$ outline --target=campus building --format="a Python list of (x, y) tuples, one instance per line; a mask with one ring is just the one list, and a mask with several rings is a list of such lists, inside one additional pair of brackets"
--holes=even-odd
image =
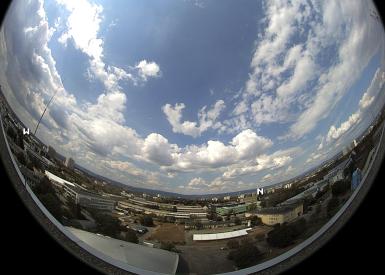
[(136, 198), (128, 198), (124, 201), (118, 201), (118, 206), (120, 209), (133, 211), (133, 212), (146, 214), (150, 215), (154, 215), (157, 217), (173, 218), (173, 219), (182, 221), (183, 220), (193, 219), (191, 218), (202, 220), (207, 220), (207, 207), (195, 206), (176, 205), (170, 204), (160, 203), (149, 201), (135, 197)]
[(241, 214), (246, 212), (248, 204), (237, 204), (235, 205), (228, 205), (224, 206), (216, 207), (216, 212), (218, 215), (225, 216), (231, 214)]
[(110, 211), (114, 210), (116, 202), (108, 198), (103, 197), (99, 195), (86, 190), (85, 188), (75, 183), (72, 183), (61, 178), (53, 174), (48, 171), (45, 171), (45, 174), (49, 179), (58, 189), (62, 190), (65, 197), (73, 200), (77, 204), (81, 206), (95, 209), (102, 210)]
[(300, 204), (296, 204), (274, 207), (268, 208), (264, 208), (255, 212), (256, 213), (247, 213), (246, 216), (249, 217), (253, 215), (255, 215), (260, 218), (261, 218), (262, 223), (268, 225), (282, 224), (283, 223), (292, 221), (303, 214), (303, 205), (301, 202)]

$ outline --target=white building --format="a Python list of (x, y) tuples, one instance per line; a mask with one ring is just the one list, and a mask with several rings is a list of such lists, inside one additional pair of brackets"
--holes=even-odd
[(45, 171), (45, 174), (54, 185), (63, 191), (66, 198), (72, 199), (75, 203), (84, 207), (94, 208), (95, 209), (112, 211), (114, 208), (116, 203), (112, 200), (101, 196), (97, 194), (87, 191), (86, 189), (75, 183), (72, 183), (61, 178), (53, 174), (48, 171)]

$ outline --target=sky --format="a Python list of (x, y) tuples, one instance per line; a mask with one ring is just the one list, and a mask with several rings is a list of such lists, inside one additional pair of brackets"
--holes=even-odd
[(89, 170), (129, 185), (186, 194), (224, 193), (267, 186), (296, 176), (334, 156), (367, 128), (384, 103), (384, 30), (371, 1), (357, 0), (353, 6), (349, 0), (337, 1), (300, 0), (296, 1), (209, 0), (115, 0), (48, 0), (14, 0), (0, 28), (0, 83), (7, 99), (19, 118), (31, 129), (35, 129), (38, 120), (50, 98), (54, 98), (43, 118), (36, 135), (43, 141)]

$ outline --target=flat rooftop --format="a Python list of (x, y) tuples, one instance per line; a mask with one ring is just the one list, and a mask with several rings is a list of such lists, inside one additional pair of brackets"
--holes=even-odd
[(83, 242), (107, 256), (113, 259), (134, 267), (162, 274), (175, 274), (179, 260), (179, 254), (160, 249), (147, 247), (142, 245), (127, 242), (92, 233), (82, 230), (70, 227), (66, 227), (68, 230)]
[(238, 237), (245, 236), (249, 233), (246, 232), (249, 230), (251, 230), (251, 228), (245, 228), (247, 229), (243, 229), (234, 231), (219, 233), (198, 234), (194, 234), (193, 236), (193, 240), (196, 241), (202, 241), (217, 240), (228, 239)]

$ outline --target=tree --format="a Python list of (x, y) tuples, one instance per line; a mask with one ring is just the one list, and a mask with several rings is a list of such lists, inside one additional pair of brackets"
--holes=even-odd
[(25, 166), (27, 163), (25, 156), (23, 152), (18, 152), (16, 155), (16, 157), (20, 163), (21, 164)]
[(252, 216), (250, 219), (252, 227), (253, 226), (261, 225), (262, 223), (261, 217), (260, 219), (258, 216)]
[(248, 211), (253, 211), (257, 209), (257, 204), (256, 203), (252, 203), (248, 206), (247, 207)]
[(194, 223), (194, 225), (197, 230), (201, 230), (203, 228), (203, 224), (198, 220), (197, 219)]
[(174, 252), (179, 252), (179, 250), (175, 247), (174, 243), (170, 242), (161, 242), (161, 244), (160, 248), (166, 250)]
[(130, 229), (129, 229), (125, 232), (125, 236), (124, 241), (135, 243), (138, 243), (139, 241), (137, 236), (134, 230)]
[(218, 217), (217, 213), (213, 211), (210, 211), (207, 215), (207, 219), (211, 220), (216, 221)]
[(349, 181), (343, 180), (342, 180), (334, 183), (332, 187), (332, 195), (335, 197), (343, 195), (349, 190), (350, 190), (350, 185)]
[(41, 171), (43, 171), (43, 169), (44, 169), (42, 164), (36, 159), (34, 158), (30, 158), (31, 160), (32, 165), (37, 169)]
[(151, 216), (148, 215), (144, 215), (140, 217), (140, 221), (141, 225), (150, 227), (154, 226), (153, 219)]
[(34, 166), (32, 162), (30, 161), (28, 161), (26, 166), (29, 170), (33, 171)]
[(238, 268), (244, 268), (249, 267), (253, 265), (260, 259), (261, 253), (257, 247), (249, 240), (243, 240), (241, 244), (237, 249), (233, 250), (229, 253), (227, 258), (233, 261)]
[(37, 195), (46, 194), (50, 193), (51, 194), (55, 194), (55, 191), (50, 180), (49, 180), (47, 176), (44, 176), (35, 186), (33, 189), (34, 193)]
[(8, 127), (7, 132), (7, 134), (14, 142), (16, 138), (16, 134), (17, 134), (13, 128), (12, 127)]
[(22, 133), (19, 131), (18, 130), (16, 137), (15, 143), (21, 148), (24, 150), (24, 146), (23, 137)]
[(73, 200), (68, 200), (67, 205), (69, 212), (70, 217), (74, 219), (82, 219), (84, 218), (82, 214), (81, 213), (81, 209), (80, 205), (76, 204)]
[(109, 236), (113, 238), (118, 238), (120, 231), (121, 233), (121, 228), (119, 220), (106, 213), (96, 211), (92, 211), (92, 216), (93, 216), (95, 220), (97, 225), (97, 229), (101, 234)]
[(295, 239), (297, 239), (306, 229), (306, 219), (302, 218), (298, 220), (289, 224), (283, 224), (274, 228), (273, 230), (268, 233), (267, 241), (269, 245), (273, 246), (274, 247), (285, 247), (293, 243)]
[(334, 215), (335, 214), (340, 202), (338, 198), (333, 196), (329, 201), (327, 205), (327, 215), (330, 217)]
[(47, 194), (42, 194), (39, 198), (41, 202), (53, 216), (59, 221), (61, 221), (63, 214), (62, 208), (61, 207), (61, 203), (57, 196), (51, 193), (45, 193)]
[(230, 220), (230, 217), (231, 215), (229, 211), (226, 215), (226, 216), (225, 220), (228, 221)]

